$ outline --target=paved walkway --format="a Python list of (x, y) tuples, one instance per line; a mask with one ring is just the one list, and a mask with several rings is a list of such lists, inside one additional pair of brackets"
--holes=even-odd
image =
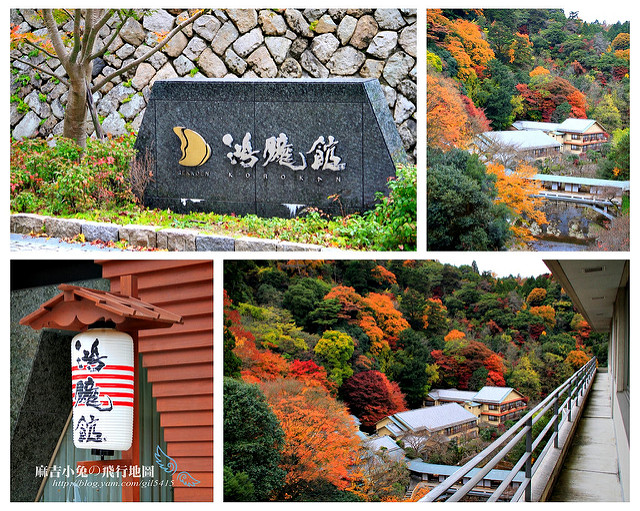
[(107, 247), (98, 245), (93, 245), (89, 243), (69, 243), (57, 238), (34, 237), (32, 236), (12, 233), (10, 236), (10, 250), (23, 252), (32, 251), (67, 252), (94, 252), (98, 251), (103, 252), (123, 252), (124, 250), (116, 248)]
[(618, 471), (618, 462), (612, 413), (609, 373), (598, 371), (587, 401), (586, 406), (559, 478), (549, 499), (551, 501), (574, 502), (592, 502), (597, 501), (622, 502), (622, 491)]

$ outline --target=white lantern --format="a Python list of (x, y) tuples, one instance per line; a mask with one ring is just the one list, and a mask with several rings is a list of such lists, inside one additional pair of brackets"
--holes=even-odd
[(73, 414), (73, 436), (75, 448), (83, 449), (115, 450), (126, 451), (131, 447), (133, 429), (134, 383), (134, 358), (132, 337), (125, 333), (108, 329), (91, 329), (77, 335), (72, 339), (71, 350)]

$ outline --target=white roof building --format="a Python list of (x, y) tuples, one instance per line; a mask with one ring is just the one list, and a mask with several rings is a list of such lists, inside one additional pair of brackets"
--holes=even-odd
[(477, 417), (456, 403), (450, 403), (436, 407), (428, 407), (399, 413), (389, 416), (378, 423), (376, 427), (379, 432), (383, 427), (388, 431), (391, 436), (396, 438), (404, 436), (408, 434), (432, 434), (441, 432), (446, 429), (467, 424), (475, 426), (477, 423)]
[(464, 391), (456, 389), (434, 389), (428, 393), (428, 397), (436, 401), (468, 402), (470, 403), (473, 402), (475, 397), (477, 393), (476, 391)]
[(539, 130), (544, 132), (571, 133), (583, 133), (593, 126), (597, 121), (593, 119), (588, 119), (568, 118), (561, 123), (530, 121), (521, 120), (519, 121), (515, 121), (512, 125), (517, 131), (530, 131)]
[(567, 133), (584, 133), (595, 124), (598, 122), (592, 119), (586, 119), (568, 118), (559, 125), (557, 131)]
[(388, 455), (391, 460), (396, 461), (406, 461), (404, 450), (388, 435), (379, 436), (369, 437), (364, 444), (369, 454), (369, 457), (383, 451)]
[(520, 120), (521, 121), (516, 121), (511, 125), (517, 130), (538, 130), (546, 132), (552, 132), (557, 131), (560, 125), (559, 123)]
[(561, 144), (541, 130), (527, 130), (523, 131), (491, 131), (482, 133), (478, 137), (481, 144), (505, 146), (517, 151), (526, 151), (536, 149), (561, 147)]
[(510, 387), (504, 387), (486, 386), (476, 393), (474, 400), (481, 403), (500, 403), (505, 400), (514, 389)]
[(478, 153), (483, 160), (499, 163), (507, 168), (515, 166), (524, 159), (536, 160), (535, 159), (559, 156), (563, 144), (544, 131), (538, 130), (504, 131), (489, 131), (481, 133), (475, 137), (470, 147), (473, 152)]

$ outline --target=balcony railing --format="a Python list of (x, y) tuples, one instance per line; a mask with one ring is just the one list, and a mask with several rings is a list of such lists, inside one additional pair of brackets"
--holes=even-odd
[[(552, 447), (558, 449), (559, 430), (568, 422), (572, 422), (575, 418), (576, 408), (579, 403), (583, 403), (595, 375), (597, 365), (594, 357), (502, 435), (487, 447), (436, 487), (420, 500), (426, 502), (445, 500), (452, 502), (460, 501), (478, 485), (486, 474), (502, 461), (524, 438), (525, 452), (515, 463), (503, 481), (488, 498), (487, 501), (497, 501), (506, 497), (505, 492), (510, 486), (516, 475), (524, 473), (523, 481), (514, 493), (508, 492), (511, 501), (531, 501), (532, 478), (547, 454)], [(534, 425), (550, 411), (551, 416), (546, 425), (534, 436)], [(480, 468), (471, 476), (467, 475), (475, 468)]]

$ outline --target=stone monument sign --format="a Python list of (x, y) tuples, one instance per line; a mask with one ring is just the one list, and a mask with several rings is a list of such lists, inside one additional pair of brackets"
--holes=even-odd
[(208, 79), (157, 81), (153, 86), (136, 144), (138, 158), (147, 157), (154, 179), (145, 192), (145, 204), (150, 207), (167, 208), (180, 212), (199, 211), (289, 217), (310, 206), (332, 213), (362, 211), (372, 207), (377, 192), (387, 192), (387, 180), (395, 175), (395, 163), (406, 163), (406, 155), (379, 82), (374, 79), (347, 79), (303, 80), (274, 79), (245, 80)]

